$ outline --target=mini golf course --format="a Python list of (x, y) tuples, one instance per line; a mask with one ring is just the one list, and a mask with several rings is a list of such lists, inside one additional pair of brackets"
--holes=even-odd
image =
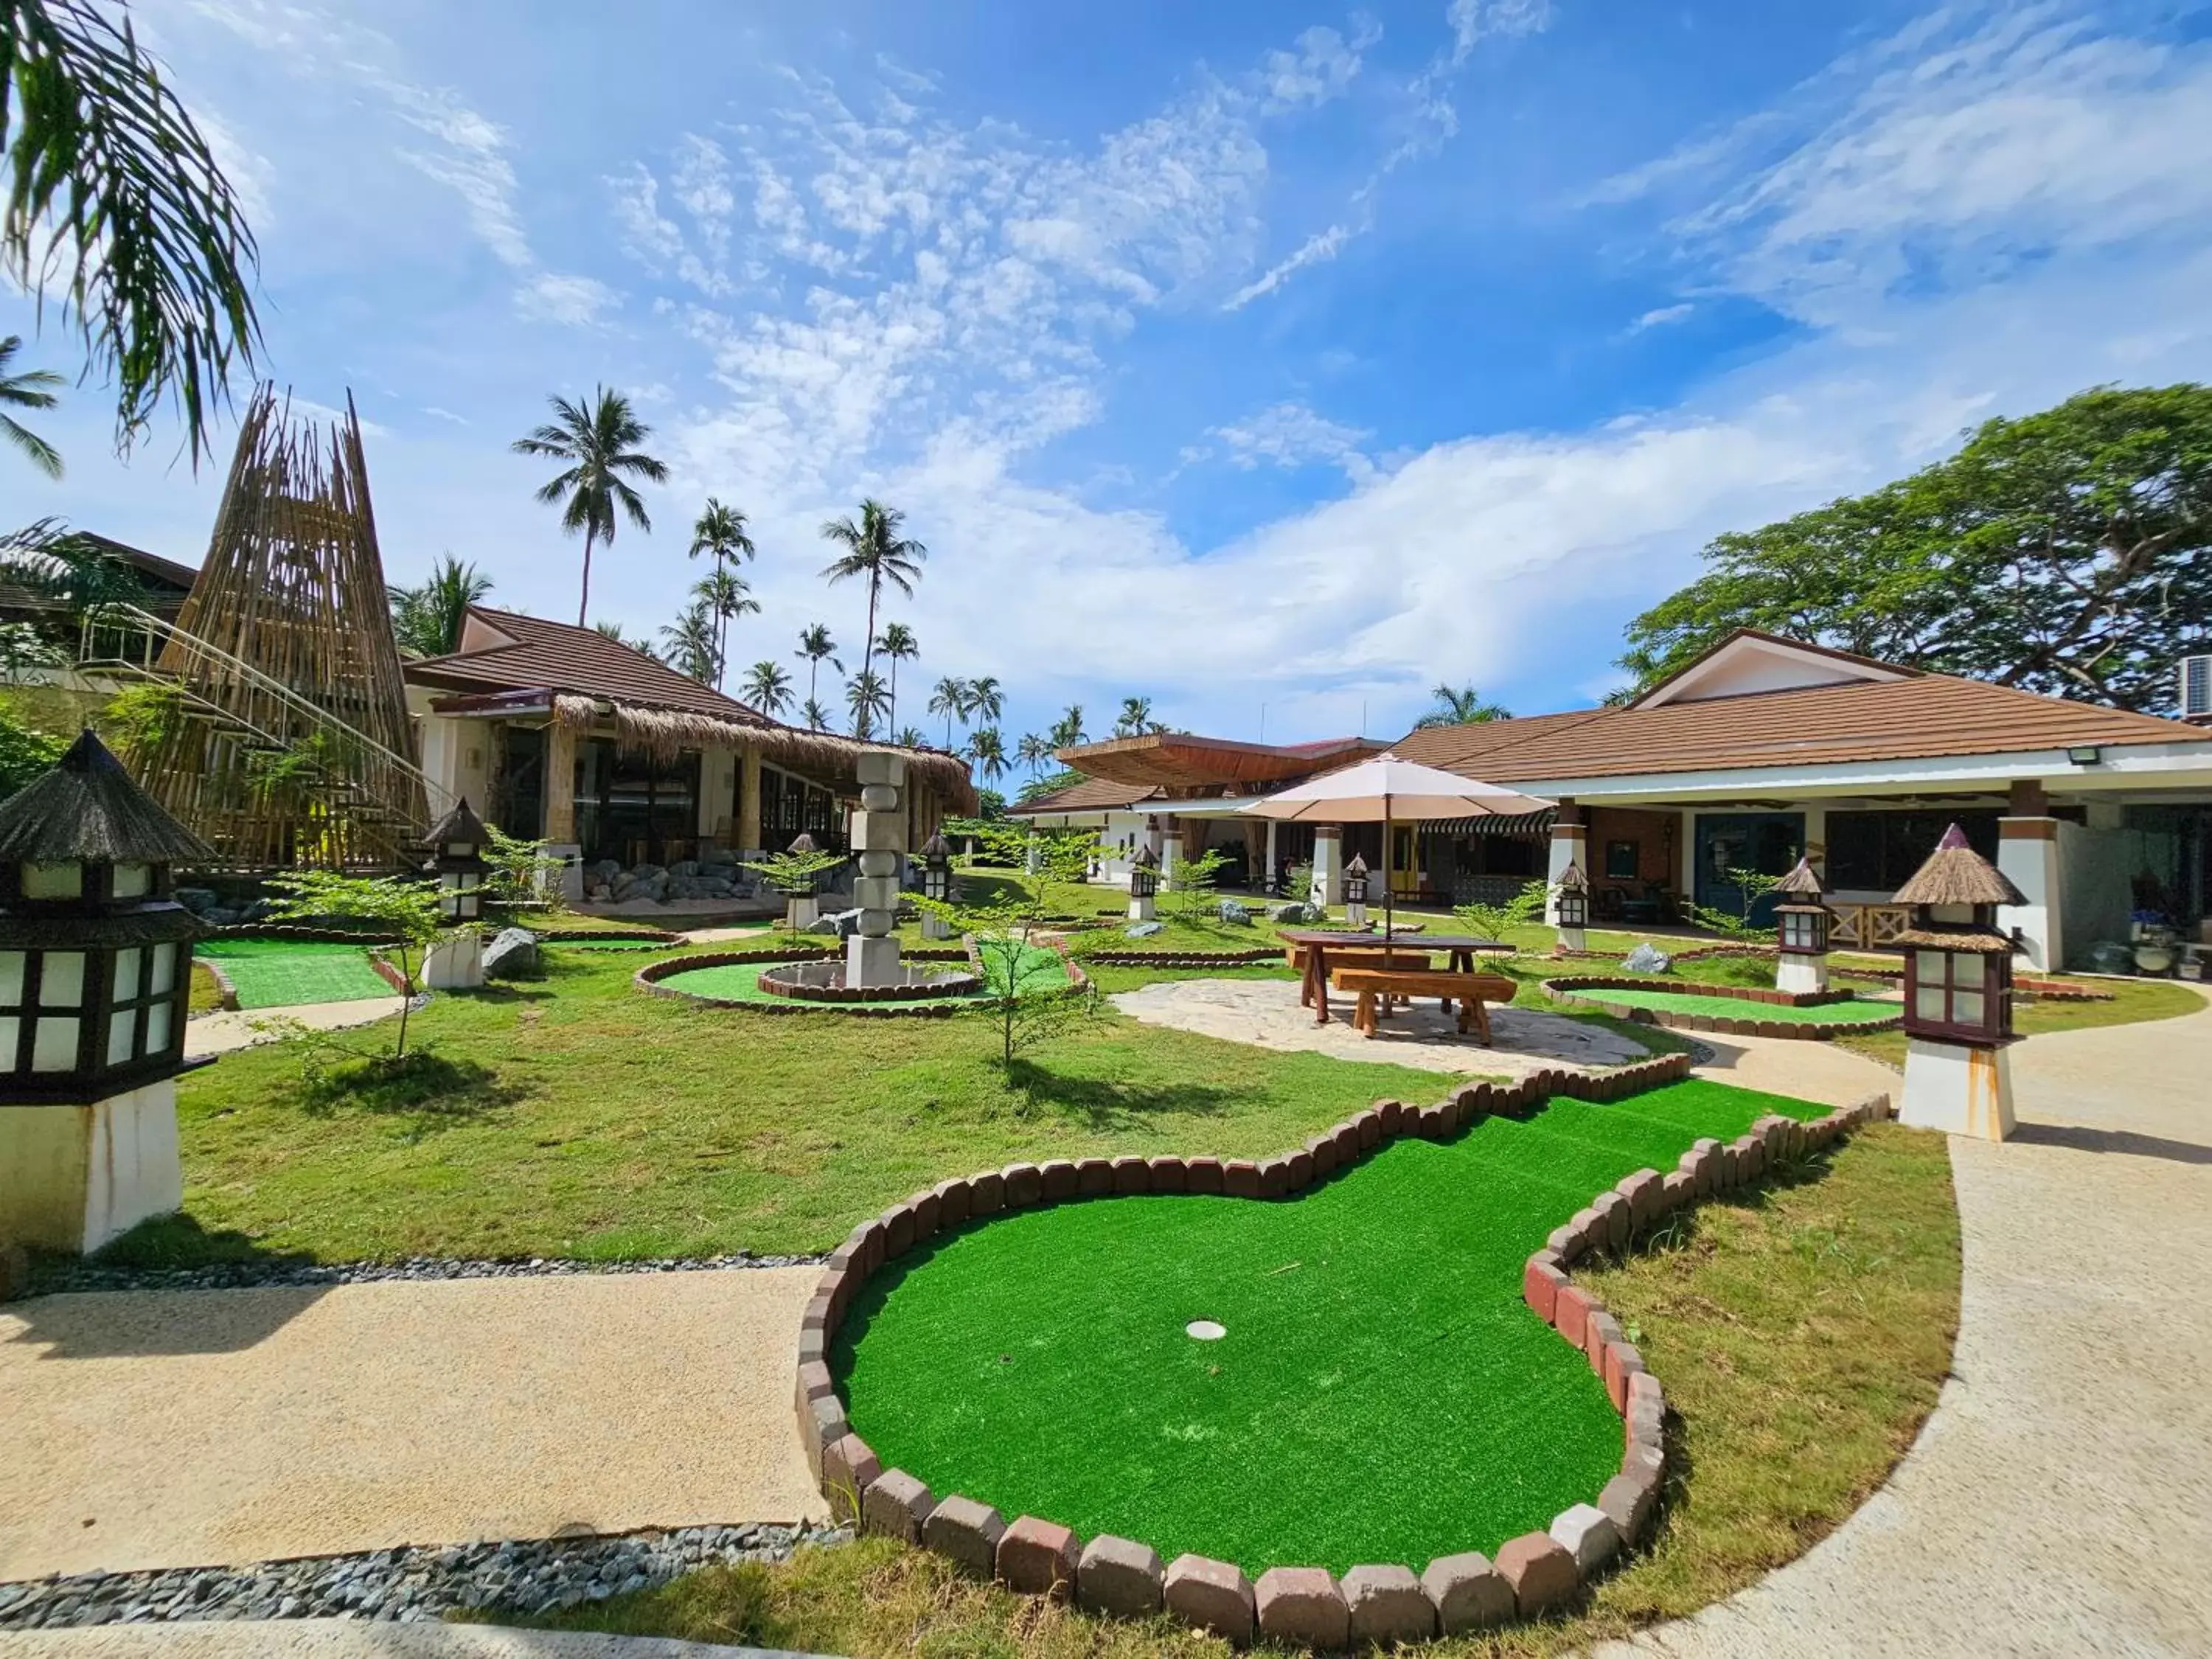
[[(802, 1008), (830, 1012), (848, 1012), (856, 1005), (797, 1001), (760, 988), (760, 974), (780, 965), (776, 961), (762, 961), (725, 963), (689, 969), (660, 977), (656, 982), (660, 988), (714, 1000), (762, 1004), (781, 1009)], [(1025, 995), (1062, 990), (1068, 983), (1060, 959), (1054, 951), (1025, 946), (1016, 973)], [(958, 996), (929, 995), (877, 1000), (863, 1005), (870, 1009), (886, 1010), (979, 1004), (986, 1000), (981, 993)], [(1002, 959), (987, 953), (984, 961), (987, 979), (995, 986), (1005, 973)]]
[(1814, 1116), (1806, 1103), (1690, 1079), (1608, 1105), (1558, 1097), (1526, 1121), (1492, 1116), (1446, 1143), (1407, 1139), (1287, 1203), (1196, 1195), (1117, 1197), (1015, 1212), (941, 1236), (877, 1273), (857, 1297), (830, 1354), (854, 1429), (883, 1462), (999, 1509), (1146, 1541), (1167, 1559), (1186, 1552), (1237, 1563), (1254, 1577), (1270, 1565), (1420, 1562), (1537, 1530), (1601, 1486), (1620, 1465), (1623, 1429), (1597, 1377), (1522, 1301), (1523, 1261), (1593, 1194), (1644, 1166), (1668, 1170), (1698, 1137), (1735, 1138), (1765, 1113)]
[(1902, 1015), (1899, 1001), (1879, 1001), (1861, 998), (1806, 1006), (1749, 1002), (1742, 1000), (1665, 990), (1609, 986), (1585, 990), (1561, 987), (1561, 994), (1595, 1001), (1669, 1013), (1732, 1019), (1753, 1019), (1793, 1024), (1854, 1024), (1894, 1021)]
[(351, 945), (276, 939), (219, 939), (202, 941), (195, 948), (196, 957), (213, 963), (233, 986), (240, 1008), (246, 1011), (398, 996), (395, 988), (374, 969), (364, 948)]

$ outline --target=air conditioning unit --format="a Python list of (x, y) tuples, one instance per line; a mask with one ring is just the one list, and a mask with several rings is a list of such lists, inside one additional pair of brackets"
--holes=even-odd
[(2212, 722), (2212, 654), (2188, 656), (2181, 659), (2179, 670), (2179, 698), (2181, 717), (2185, 720)]

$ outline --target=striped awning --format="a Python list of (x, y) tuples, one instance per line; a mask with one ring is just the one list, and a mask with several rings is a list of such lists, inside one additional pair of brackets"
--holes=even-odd
[(1539, 811), (1512, 817), (1489, 816), (1425, 822), (1419, 825), (1423, 834), (1444, 836), (1478, 836), (1536, 839), (1548, 836), (1557, 817), (1557, 808), (1547, 808)]

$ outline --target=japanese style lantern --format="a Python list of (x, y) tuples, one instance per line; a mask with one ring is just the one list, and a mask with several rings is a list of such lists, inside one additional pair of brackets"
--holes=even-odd
[(2006, 1049), (2014, 1038), (2012, 964), (2015, 942), (1996, 925), (1997, 907), (2024, 902), (2010, 880), (1973, 851), (1955, 823), (1948, 830), (1934, 854), (1894, 896), (1911, 909), (1911, 925), (1896, 940), (1905, 955), (1903, 1024), (1908, 1042), (1901, 1121), (1957, 1133), (2002, 1140), (2014, 1125)]
[(1587, 927), (1589, 913), (1589, 892), (1588, 883), (1577, 863), (1571, 862), (1560, 876), (1556, 888), (1557, 926), (1561, 929), (1581, 930)]
[(1133, 899), (1151, 899), (1157, 894), (1158, 881), (1158, 858), (1148, 844), (1139, 848), (1131, 862), (1130, 893)]
[(940, 902), (948, 902), (950, 897), (951, 870), (951, 846), (940, 831), (932, 835), (920, 849), (922, 869), (922, 892), (926, 898)]
[(1361, 855), (1355, 854), (1351, 860), (1344, 866), (1341, 872), (1343, 897), (1346, 905), (1364, 905), (1367, 899), (1370, 872)]
[(426, 868), (439, 880), (441, 912), (448, 926), (456, 926), (481, 920), (483, 882), (489, 867), (482, 853), (489, 836), (463, 797), (451, 811), (431, 830), (428, 839), (433, 855)]

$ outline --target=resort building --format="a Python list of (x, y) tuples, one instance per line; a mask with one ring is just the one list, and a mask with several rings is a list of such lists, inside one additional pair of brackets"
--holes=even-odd
[[(1502, 896), (1575, 862), (1589, 877), (1595, 921), (1678, 921), (1689, 903), (1740, 910), (1743, 896), (1730, 871), (1781, 876), (1805, 855), (1830, 887), (1838, 946), (1885, 947), (1908, 922), (1893, 896), (1954, 821), (2029, 901), (2000, 916), (2032, 967), (2081, 965), (2093, 943), (2127, 940), (2135, 919), (2158, 917), (2191, 940), (2199, 937), (2212, 887), (2212, 729), (1888, 664), (1757, 632), (1742, 631), (1629, 704), (1414, 731), (1389, 747), (1402, 757), (1558, 801), (1557, 810), (1524, 820), (1398, 826), (1386, 850), (1377, 825), (1349, 825), (1311, 841), (1315, 881), (1334, 900), (1342, 862), (1356, 851), (1405, 898), (1452, 902)], [(1238, 800), (1291, 780), (1196, 781), (1186, 754), (1256, 747), (1162, 736), (1065, 750), (1060, 757), (1090, 781), (1018, 809), (1034, 823), (1097, 824), (1113, 840), (1137, 825), (1182, 856), (1227, 841), (1264, 860), (1267, 824), (1235, 816)], [(1316, 772), (1380, 746), (1364, 743), (1308, 763)], [(1279, 857), (1301, 859), (1285, 825), (1276, 841)]]
[[(434, 798), (466, 797), (493, 825), (586, 864), (669, 865), (719, 849), (743, 855), (784, 849), (803, 831), (827, 851), (845, 848), (847, 808), (858, 801), (857, 757), (882, 745), (790, 726), (680, 673), (643, 653), (592, 629), (479, 605), (471, 609), (456, 653), (404, 664), (410, 714)], [(965, 761), (936, 750), (908, 750), (908, 846), (920, 846), (946, 817), (974, 812), (977, 803)]]

